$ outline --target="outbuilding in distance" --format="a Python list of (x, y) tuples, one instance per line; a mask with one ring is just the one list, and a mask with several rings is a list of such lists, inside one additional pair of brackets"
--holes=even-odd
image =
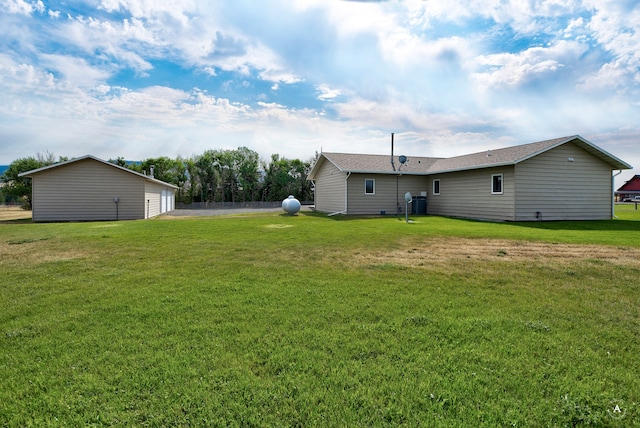
[(21, 177), (32, 178), (32, 218), (34, 222), (123, 220), (144, 219), (151, 218), (174, 209), (176, 186), (89, 155), (22, 173)]
[(626, 182), (615, 192), (617, 200), (623, 202), (627, 202), (640, 201), (640, 175), (635, 175), (633, 178)]

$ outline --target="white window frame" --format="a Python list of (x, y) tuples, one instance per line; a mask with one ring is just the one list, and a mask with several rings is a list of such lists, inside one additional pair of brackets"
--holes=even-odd
[[(366, 178), (364, 184), (364, 194), (367, 195), (375, 195), (375, 179), (371, 178)], [(370, 180), (372, 183), (372, 192), (367, 192), (367, 184)]]
[[(491, 177), (491, 194), (494, 195), (502, 195), (504, 192), (504, 174), (492, 174)], [(495, 191), (495, 187), (494, 186), (496, 177), (500, 177), (500, 191)]]
[[(440, 195), (440, 179), (434, 179), (432, 183), (432, 194), (435, 195)], [(436, 182), (438, 188), (436, 193), (436, 191)]]

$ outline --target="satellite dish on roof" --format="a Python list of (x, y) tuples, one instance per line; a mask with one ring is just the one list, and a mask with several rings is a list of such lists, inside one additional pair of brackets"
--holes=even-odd
[(399, 161), (401, 165), (399, 166), (398, 170), (400, 171), (403, 165), (404, 167), (408, 161), (408, 160), (407, 156), (403, 155), (400, 155), (398, 158)]

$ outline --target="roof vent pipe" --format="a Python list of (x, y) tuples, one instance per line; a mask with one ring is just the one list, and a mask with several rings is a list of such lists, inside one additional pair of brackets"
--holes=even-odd
[(394, 133), (391, 133), (391, 164), (393, 171), (397, 171), (396, 170), (394, 162)]
[(154, 178), (154, 165), (151, 165), (150, 168), (150, 178)]

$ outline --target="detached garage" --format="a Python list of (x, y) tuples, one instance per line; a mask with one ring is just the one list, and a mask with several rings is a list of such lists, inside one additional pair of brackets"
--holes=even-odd
[(156, 216), (174, 209), (176, 186), (94, 157), (89, 155), (83, 157), (22, 173), (20, 177), (28, 177), (32, 179), (32, 217), (34, 222), (63, 221), (87, 221), (144, 219)]

